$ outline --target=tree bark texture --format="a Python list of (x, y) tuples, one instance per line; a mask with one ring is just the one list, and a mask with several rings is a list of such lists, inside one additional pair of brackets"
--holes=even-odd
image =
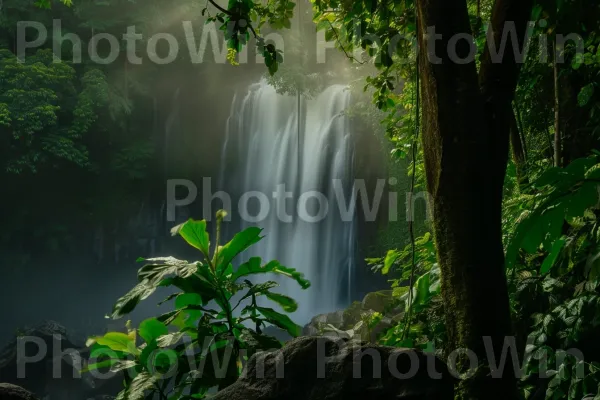
[[(473, 378), (461, 381), (459, 397), (463, 399), (497, 399), (507, 400), (516, 398), (516, 382), (512, 368), (507, 368), (502, 379), (490, 379), (483, 337), (491, 337), (495, 357), (498, 361), (505, 337), (512, 334), (508, 294), (505, 273), (501, 226), (502, 192), (508, 157), (511, 107), (519, 70), (510, 39), (501, 62), (495, 64), (488, 50), (483, 55), (479, 74), (474, 62), (458, 63), (449, 58), (448, 43), (455, 34), (471, 34), (466, 2), (462, 0), (419, 0), (417, 4), (420, 48), (420, 69), (423, 110), (422, 136), (428, 189), (433, 198), (434, 232), (442, 276), (442, 294), (446, 311), (448, 342), (447, 352), (466, 347), (476, 354), (481, 366)], [(532, 6), (530, 0), (498, 0), (494, 6), (492, 21), (493, 39), (498, 49), (505, 21), (515, 21), (519, 38), (523, 38)], [(457, 56), (466, 58), (471, 50), (468, 41), (462, 40), (457, 43)], [(435, 27), (435, 33), (443, 37), (431, 44), (432, 37), (427, 35), (428, 27)], [(441, 62), (430, 56), (433, 49)]]

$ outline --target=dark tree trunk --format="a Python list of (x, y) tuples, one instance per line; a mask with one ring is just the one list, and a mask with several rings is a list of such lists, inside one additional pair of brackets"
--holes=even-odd
[[(515, 60), (511, 41), (507, 47), (502, 62), (494, 64), (488, 51), (483, 55), (481, 71), (478, 77), (475, 63), (455, 63), (448, 55), (447, 46), (450, 39), (457, 34), (471, 33), (466, 3), (462, 0), (419, 0), (418, 5), (421, 86), (423, 101), (423, 141), (425, 168), (428, 186), (434, 202), (434, 231), (442, 277), (442, 293), (447, 317), (448, 352), (461, 348), (468, 348), (476, 354), (480, 365), (489, 366), (483, 337), (491, 337), (496, 360), (499, 360), (505, 337), (511, 334), (511, 325), (508, 294), (504, 269), (501, 224), (502, 192), (508, 157), (509, 137), (509, 119), (519, 67)], [(474, 378), (461, 381), (460, 394), (461, 399), (509, 400), (516, 398), (515, 372), (507, 368), (502, 379), (490, 379), (488, 369), (480, 368)], [(515, 21), (519, 37), (523, 38), (531, 7), (531, 0), (498, 0), (495, 5), (492, 22), (495, 40), (498, 48), (505, 21)], [(426, 34), (428, 27), (435, 27), (437, 34), (443, 37), (435, 42), (435, 55), (441, 59), (441, 64), (429, 57)], [(463, 39), (458, 45), (457, 56), (465, 58), (471, 49)]]

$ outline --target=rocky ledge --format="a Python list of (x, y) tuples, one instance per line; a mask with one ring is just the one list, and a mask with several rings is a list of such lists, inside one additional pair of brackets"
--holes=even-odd
[(444, 364), (433, 356), (415, 350), (386, 347), (328, 337), (302, 337), (291, 341), (282, 349), (273, 353), (258, 353), (250, 359), (242, 377), (234, 384), (216, 394), (213, 400), (393, 400), (452, 400), (454, 381)]

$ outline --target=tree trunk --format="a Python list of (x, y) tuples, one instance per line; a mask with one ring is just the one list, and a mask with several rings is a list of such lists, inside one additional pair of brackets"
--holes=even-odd
[[(450, 59), (447, 49), (449, 41), (455, 34), (471, 33), (465, 0), (418, 0), (421, 87), (423, 102), (423, 148), (428, 189), (433, 199), (434, 221), (433, 225), (442, 277), (442, 294), (446, 311), (446, 326), (448, 338), (448, 353), (460, 348), (466, 348), (474, 352), (480, 364), (474, 377), (461, 381), (459, 390), (461, 399), (516, 399), (515, 377), (509, 360), (502, 379), (490, 379), (483, 337), (491, 337), (495, 359), (499, 360), (505, 337), (511, 334), (510, 311), (504, 264), (501, 224), (502, 192), (508, 157), (509, 135), (509, 117), (519, 70), (510, 39), (501, 63), (493, 63), (489, 53), (484, 54), (479, 78), (474, 62), (457, 63)], [(505, 21), (515, 21), (519, 37), (523, 38), (531, 7), (531, 0), (497, 0), (494, 8), (492, 22), (495, 41), (498, 47)], [(427, 27), (435, 27), (435, 33), (443, 36), (434, 44), (430, 43), (441, 63), (429, 57)], [(457, 56), (466, 58), (471, 47), (463, 40), (458, 42)], [(460, 361), (457, 366), (464, 369), (468, 362)]]

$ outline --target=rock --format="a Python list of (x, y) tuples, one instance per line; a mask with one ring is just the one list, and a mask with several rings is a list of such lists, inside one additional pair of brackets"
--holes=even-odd
[[(453, 400), (454, 380), (443, 363), (433, 356), (414, 350), (378, 346), (346, 340), (336, 340), (325, 337), (301, 337), (290, 342), (282, 349), (274, 353), (258, 353), (250, 359), (241, 377), (232, 385), (216, 394), (212, 400), (403, 400)], [(430, 376), (428, 370), (439, 372), (439, 377)]]
[(80, 374), (81, 369), (89, 356), (89, 350), (85, 348), (84, 341), (71, 338), (63, 326), (53, 321), (47, 321), (32, 328), (20, 330), (12, 341), (0, 351), (0, 381), (21, 386), (34, 393), (41, 398), (52, 400), (78, 400), (85, 399), (101, 394), (114, 395), (118, 393), (122, 386), (120, 377), (103, 380), (94, 379), (90, 374)]
[(382, 291), (368, 293), (364, 298), (362, 304), (363, 309), (368, 310), (372, 310), (383, 314), (392, 302), (392, 290), (384, 290)]
[(0, 383), (0, 400), (39, 400), (32, 393), (22, 388), (22, 387), (11, 384), (4, 383)]
[[(403, 314), (403, 306), (398, 309), (392, 308), (393, 302), (392, 291), (387, 290), (367, 294), (362, 302), (354, 302), (345, 310), (315, 316), (303, 329), (303, 336), (324, 335), (338, 337), (351, 337), (358, 336), (361, 340), (374, 342), (378, 334), (387, 328), (397, 323), (401, 318)], [(369, 328), (371, 317), (376, 313), (381, 313), (382, 317), (379, 323)]]
[(323, 333), (323, 328), (327, 325), (331, 325), (337, 328), (341, 329), (344, 324), (344, 311), (338, 311), (333, 313), (321, 314), (316, 316), (311, 319), (310, 323), (304, 326), (302, 334), (305, 336), (311, 336), (318, 335)]

